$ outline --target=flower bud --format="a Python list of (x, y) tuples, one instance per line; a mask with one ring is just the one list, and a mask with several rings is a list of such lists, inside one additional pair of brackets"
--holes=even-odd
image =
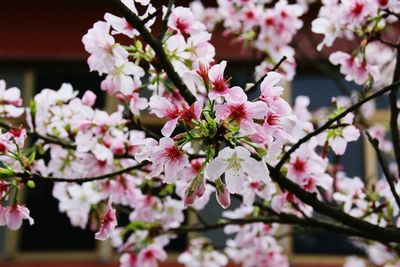
[(231, 202), (230, 195), (229, 191), (227, 190), (226, 185), (220, 180), (222, 179), (217, 179), (216, 182), (217, 200), (220, 205), (225, 209), (229, 207)]
[(93, 106), (96, 100), (96, 96), (97, 97), (92, 91), (88, 90), (84, 93), (84, 94), (82, 98), (82, 103), (85, 105), (89, 106)]

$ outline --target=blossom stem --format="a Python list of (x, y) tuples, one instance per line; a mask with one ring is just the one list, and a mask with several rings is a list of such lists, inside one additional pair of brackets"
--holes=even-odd
[[(264, 75), (263, 75), (257, 82), (246, 91), (247, 96), (257, 89), (264, 79), (267, 77), (268, 73)], [(280, 66), (287, 58), (286, 56), (283, 56), (275, 66), (269, 71), (276, 71)]]
[(377, 155), (378, 160), (381, 166), (386, 179), (388, 183), (393, 196), (399, 208), (400, 208), (400, 198), (396, 191), (395, 184), (395, 180), (393, 176), (390, 173), (387, 163), (382, 154), (380, 149), (379, 148), (379, 142), (376, 138), (372, 138), (372, 136), (366, 130), (366, 135), (369, 141), (373, 147)]

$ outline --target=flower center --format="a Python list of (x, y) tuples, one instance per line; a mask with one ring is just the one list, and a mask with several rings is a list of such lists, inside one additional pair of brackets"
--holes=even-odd
[(238, 170), (241, 168), (241, 162), (244, 160), (240, 158), (239, 158), (235, 152), (228, 160), (229, 165), (229, 169), (233, 169), (237, 171)]
[(305, 170), (305, 162), (300, 159), (299, 160), (298, 156), (293, 164), (294, 169), (298, 172), (304, 172)]
[(165, 149), (165, 157), (172, 163), (179, 161), (181, 159), (182, 155), (178, 148), (174, 146), (175, 147), (169, 147)]
[(244, 105), (245, 104), (238, 104), (240, 105), (235, 105), (230, 107), (230, 117), (233, 118), (238, 124), (242, 119), (246, 118), (246, 109)]

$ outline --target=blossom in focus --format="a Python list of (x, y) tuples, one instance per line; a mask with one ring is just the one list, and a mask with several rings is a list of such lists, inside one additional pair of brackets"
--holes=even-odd
[(153, 164), (153, 169), (148, 175), (148, 177), (154, 177), (160, 175), (164, 170), (164, 182), (171, 183), (175, 181), (178, 177), (179, 172), (183, 170), (185, 166), (189, 164), (188, 156), (179, 148), (171, 138), (164, 137), (160, 139), (158, 147), (156, 146), (150, 156), (150, 160)]
[(269, 172), (265, 164), (252, 158), (250, 152), (245, 148), (241, 146), (238, 146), (234, 149), (227, 147), (220, 151), (217, 157), (214, 159), (207, 165), (206, 170), (208, 176), (211, 180), (215, 180), (225, 172), (225, 180), (227, 188), (230, 193), (241, 193), (244, 188), (244, 183), (246, 179), (258, 179), (269, 183)]

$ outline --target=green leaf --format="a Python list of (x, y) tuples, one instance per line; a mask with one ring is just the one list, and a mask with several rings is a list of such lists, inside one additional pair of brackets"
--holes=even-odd
[(35, 159), (36, 155), (36, 151), (34, 151), (29, 155), (28, 160), (28, 164), (32, 164)]
[(6, 164), (5, 167), (0, 167), (0, 179), (10, 178), (11, 177), (15, 176), (15, 171), (8, 166)]
[(30, 106), (30, 113), (33, 119), (35, 117), (36, 111), (37, 110), (36, 105), (37, 107), (36, 101), (35, 101), (32, 99), (30, 99), (29, 108)]

